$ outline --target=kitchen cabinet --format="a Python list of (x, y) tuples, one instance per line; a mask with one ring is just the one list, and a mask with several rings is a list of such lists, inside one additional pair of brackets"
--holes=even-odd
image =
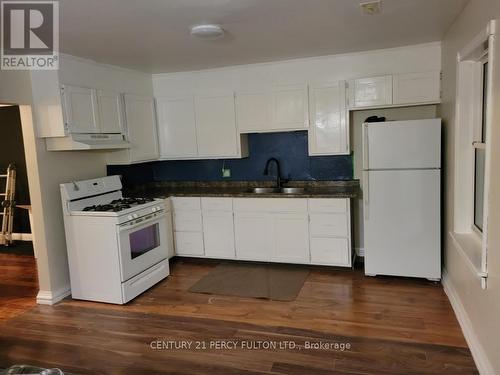
[(306, 84), (291, 84), (289, 85), (275, 85), (273, 88), (271, 97), (272, 103), (272, 129), (277, 130), (298, 130), (307, 128), (309, 124), (308, 119), (308, 92)]
[(117, 92), (106, 90), (96, 90), (97, 102), (99, 118), (100, 131), (103, 133), (116, 133), (120, 134), (124, 132), (123, 125), (123, 112), (121, 95)]
[(196, 136), (198, 145), (198, 156), (208, 158), (217, 156), (230, 157), (238, 157), (238, 137), (236, 129), (235, 106), (234, 93), (229, 95), (217, 96), (199, 96), (195, 97)]
[(393, 94), (392, 75), (362, 78), (350, 80), (348, 84), (349, 88), (349, 108), (357, 108), (392, 105), (393, 101)]
[(248, 156), (248, 149), (247, 136), (238, 134), (236, 127), (234, 93), (217, 94), (193, 95), (181, 98), (157, 98), (158, 126), (161, 159), (206, 159), (239, 158)]
[(243, 133), (261, 132), (262, 131), (271, 130), (271, 96), (270, 91), (263, 90), (259, 91), (240, 91), (236, 93), (236, 113), (238, 130)]
[(310, 126), (308, 134), (309, 155), (325, 155), (350, 154), (349, 139), (349, 117), (346, 105), (346, 81), (339, 81), (339, 82), (315, 84), (311, 84), (309, 88), (309, 100)]
[(171, 201), (173, 209), (173, 226), (174, 230), (175, 250), (176, 255), (183, 256), (205, 256), (204, 248), (202, 219), (200, 198), (196, 197), (172, 197)]
[(198, 155), (195, 120), (194, 103), (193, 97), (186, 97), (182, 98), (157, 98), (158, 127), (160, 150), (160, 157), (165, 158), (194, 157)]
[(234, 234), (233, 216), (232, 212), (216, 211), (209, 211), (207, 212), (203, 212), (203, 232), (205, 252), (206, 257), (224, 258), (235, 259)]
[(271, 132), (297, 130), (305, 130), (309, 126), (308, 109), (308, 93), (307, 84), (280, 84), (253, 90), (242, 90), (236, 92), (236, 115), (238, 126), (238, 130), (243, 133), (262, 132)]
[(207, 257), (235, 259), (234, 230), (232, 204), (232, 198), (217, 198), (201, 198), (202, 213), (203, 221), (203, 233), (205, 253)]
[(132, 162), (144, 161), (157, 159), (159, 156), (156, 129), (156, 123), (154, 99), (150, 97), (126, 94), (124, 97), (126, 122), (128, 133), (128, 139), (131, 145), (130, 151), (130, 158)]
[(234, 219), (235, 241), (236, 254), (236, 258), (242, 260), (269, 261), (273, 250), (273, 234), (269, 214), (265, 212), (234, 212)]
[(313, 198), (308, 200), (309, 214), (310, 248), (311, 264), (332, 265), (350, 267), (352, 262), (352, 253), (351, 248), (352, 244), (351, 229), (350, 200), (343, 198), (331, 199)]
[(347, 267), (351, 266), (351, 246), (350, 201), (345, 198), (320, 198), (316, 199), (298, 198), (248, 198), (196, 197), (173, 197), (172, 202), (174, 213), (174, 225), (176, 254), (180, 256), (189, 256), (256, 261), (342, 266)]
[(165, 234), (166, 232), (165, 244), (167, 248), (167, 255), (168, 259), (172, 258), (175, 254), (174, 241), (173, 220), (172, 216), (171, 203), (169, 198), (164, 200), (165, 204), (165, 219), (166, 227)]
[(441, 99), (440, 87), (441, 79), (441, 73), (438, 71), (433, 71), (429, 72), (425, 72), (402, 74), (393, 75), (393, 91), (394, 99), (393, 103), (396, 105), (405, 104), (439, 103)]
[(95, 90), (88, 88), (66, 85), (62, 85), (61, 91), (64, 121), (66, 130), (71, 133), (79, 133), (83, 134), (100, 132), (98, 118), (97, 100)]
[(310, 262), (309, 245), (308, 218), (307, 213), (287, 213), (285, 214), (272, 214), (271, 218), (274, 231), (274, 240), (272, 256), (272, 260), (277, 262), (292, 263), (299, 263), (304, 264)]

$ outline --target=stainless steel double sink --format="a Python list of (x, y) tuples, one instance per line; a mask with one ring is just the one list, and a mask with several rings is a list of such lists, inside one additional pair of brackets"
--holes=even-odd
[(277, 188), (277, 187), (257, 187), (250, 189), (250, 192), (256, 194), (302, 194), (305, 192), (304, 188), (294, 187)]

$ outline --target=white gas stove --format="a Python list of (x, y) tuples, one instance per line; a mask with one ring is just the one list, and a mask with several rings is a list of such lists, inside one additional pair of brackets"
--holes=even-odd
[(142, 198), (123, 198), (121, 181), (117, 175), (102, 178), (61, 184), (61, 194), (62, 198), (72, 293), (73, 298), (121, 304), (125, 303), (166, 277), (170, 273), (167, 259), (165, 206), (162, 199)]

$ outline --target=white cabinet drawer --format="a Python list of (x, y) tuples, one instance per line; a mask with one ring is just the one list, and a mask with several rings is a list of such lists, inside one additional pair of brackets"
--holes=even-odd
[(176, 255), (195, 255), (197, 256), (204, 255), (203, 238), (201, 232), (175, 232), (175, 237)]
[(307, 212), (307, 199), (295, 198), (236, 198), (233, 202), (235, 212), (265, 212), (269, 213), (276, 212), (295, 212), (299, 213), (303, 212)]
[(347, 213), (348, 201), (350, 200), (343, 198), (340, 199), (336, 198), (314, 198), (308, 200), (309, 206), (309, 212), (317, 212), (322, 213), (320, 212), (331, 213)]
[(310, 214), (310, 233), (312, 237), (349, 237), (348, 228), (348, 217), (344, 214)]
[(198, 232), (202, 232), (202, 224), (201, 211), (178, 211), (174, 213), (174, 230), (177, 231)]
[(201, 205), (203, 210), (206, 211), (228, 211), (232, 212), (233, 208), (233, 205), (232, 198), (201, 198)]
[(318, 264), (348, 266), (350, 265), (350, 261), (349, 240), (342, 238), (311, 238), (310, 246), (311, 258), (311, 263)]
[(200, 210), (201, 208), (200, 198), (196, 197), (172, 197), (172, 203), (174, 210)]

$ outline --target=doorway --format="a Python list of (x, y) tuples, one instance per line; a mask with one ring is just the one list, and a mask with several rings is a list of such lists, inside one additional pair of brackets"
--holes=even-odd
[[(35, 305), (35, 298), (38, 291), (38, 283), (35, 252), (33, 247), (31, 221), (31, 205), (28, 184), (28, 178), (20, 112), (19, 106), (0, 106), (0, 129), (1, 133), (0, 140), (0, 175), (6, 175), (8, 168), (15, 169), (14, 200), (9, 204), (12, 208), (12, 240), (0, 245), (0, 321), (10, 318), (21, 313), (27, 309)], [(8, 178), (4, 177), (0, 179), (0, 193), (5, 193)], [(7, 202), (5, 195), (0, 195), (0, 213), (4, 214), (4, 206)], [(0, 222), (7, 219), (4, 215), (0, 215)]]

